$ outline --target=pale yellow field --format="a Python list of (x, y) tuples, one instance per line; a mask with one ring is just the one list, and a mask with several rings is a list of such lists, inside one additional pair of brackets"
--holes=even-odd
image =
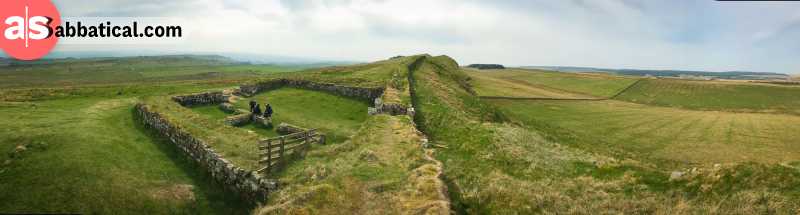
[(518, 101), (494, 100), (493, 102), (516, 118), (529, 123), (545, 123), (555, 125), (577, 135), (579, 143), (585, 147), (601, 151), (611, 152), (619, 150), (639, 155), (643, 158), (656, 158), (689, 163), (727, 163), (752, 161), (763, 163), (778, 163), (800, 160), (800, 124), (800, 117), (792, 115), (751, 113), (738, 113), (714, 111), (700, 111), (651, 106), (611, 100), (603, 101)]

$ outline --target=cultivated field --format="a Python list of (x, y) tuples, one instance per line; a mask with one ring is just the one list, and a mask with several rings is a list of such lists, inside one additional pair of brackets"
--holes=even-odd
[(800, 117), (789, 115), (746, 113), (735, 113), (716, 111), (700, 111), (650, 106), (611, 100), (603, 101), (512, 101), (499, 99), (490, 101), (515, 119), (536, 129), (542, 123), (553, 125), (547, 130), (560, 130), (574, 134), (576, 139), (569, 141), (580, 147), (593, 151), (612, 152), (620, 149), (643, 160), (651, 159), (660, 159), (689, 164), (704, 164), (745, 162), (778, 163), (800, 160), (800, 145), (796, 144), (800, 137), (800, 133), (796, 132), (800, 127)]
[(524, 69), (482, 70), (471, 70), (465, 70), (474, 80), (471, 82), (480, 96), (530, 97), (539, 98), (566, 98), (570, 99), (579, 98), (607, 98), (613, 96), (636, 81), (636, 78), (623, 77), (603, 74), (571, 73), (556, 72), (540, 70)]
[[(462, 169), (447, 169), (446, 175), (453, 178), (450, 188), (459, 192), (455, 195), (462, 210), (472, 213), (569, 213), (592, 214), (597, 212), (643, 214), (741, 214), (765, 213), (792, 214), (798, 211), (800, 176), (798, 157), (800, 151), (795, 144), (800, 138), (796, 133), (800, 118), (785, 114), (732, 112), (730, 106), (751, 104), (792, 105), (788, 101), (795, 89), (762, 84), (724, 83), (731, 86), (704, 90), (698, 89), (690, 91), (701, 96), (688, 96), (692, 101), (673, 96), (663, 102), (677, 101), (696, 105), (694, 109), (668, 107), (676, 104), (665, 103), (656, 107), (653, 103), (639, 104), (617, 100), (575, 101), (482, 99), (498, 108), (499, 121), (511, 124), (446, 124), (454, 118), (465, 118), (460, 121), (476, 120), (477, 112), (463, 116), (451, 114), (442, 118), (443, 122), (429, 121), (436, 128), (430, 132), (450, 147), (440, 155), (446, 166), (458, 166)], [(666, 96), (675, 90), (635, 89), (659, 80), (644, 79), (617, 98), (626, 99), (635, 94), (646, 94), (660, 99), (662, 91)], [(535, 93), (528, 96), (516, 90), (496, 90), (500, 97), (539, 97)], [(468, 72), (480, 94), (485, 73)], [(542, 83), (548, 80), (535, 73), (518, 73), (517, 80), (539, 79)], [(593, 83), (599, 80), (564, 73), (551, 75), (583, 79), (578, 83)], [(674, 85), (682, 86), (700, 84), (696, 82), (674, 80)], [(469, 100), (467, 96), (455, 96), (467, 104), (481, 103)], [(456, 110), (442, 110), (440, 114), (464, 112)], [(562, 90), (578, 93), (583, 91), (569, 88)], [(778, 99), (760, 99), (772, 96), (773, 91)], [(728, 100), (716, 102), (715, 95)], [(551, 86), (543, 86), (540, 90), (549, 90)]]
[(719, 110), (741, 112), (785, 113), (800, 114), (800, 87), (779, 85), (713, 81), (693, 81), (669, 79), (645, 79), (633, 86), (616, 99), (645, 104), (703, 110)]

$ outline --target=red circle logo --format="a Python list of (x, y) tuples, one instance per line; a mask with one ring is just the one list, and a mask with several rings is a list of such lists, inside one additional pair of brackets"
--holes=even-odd
[(0, 47), (10, 56), (16, 59), (23, 60), (35, 60), (43, 57), (49, 53), (55, 46), (59, 39), (54, 35), (56, 27), (61, 24), (60, 15), (54, 4), (49, 0), (3, 0), (2, 7), (0, 7)]

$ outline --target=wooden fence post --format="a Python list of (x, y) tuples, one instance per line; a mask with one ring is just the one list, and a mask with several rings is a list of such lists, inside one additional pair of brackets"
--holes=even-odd
[(267, 168), (267, 169), (268, 174), (271, 170), (271, 163), (272, 157), (271, 155), (272, 141), (273, 140), (269, 139), (267, 141), (267, 149), (266, 147), (267, 155), (267, 164), (266, 162)]
[(285, 136), (281, 136), (280, 141), (280, 156), (279, 160), (281, 166), (284, 161), (285, 161), (285, 152), (284, 148), (285, 144)]

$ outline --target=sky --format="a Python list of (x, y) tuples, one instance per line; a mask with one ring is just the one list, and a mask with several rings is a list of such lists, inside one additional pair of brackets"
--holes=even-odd
[(708, 0), (504, 0), (376, 0), (287, 1), (271, 0), (134, 0), (103, 1), (87, 0), (54, 0), (63, 17), (169, 17), (183, 20), (179, 24), (185, 29), (183, 42), (173, 44), (151, 45), (59, 45), (56, 50), (152, 50), (158, 52), (250, 53), (336, 60), (373, 61), (393, 56), (423, 53), (451, 56), (463, 65), (474, 63), (498, 63), (511, 66), (541, 65), (554, 66), (578, 66), (612, 68), (669, 69), (718, 71), (744, 70), (765, 72), (800, 73), (800, 2), (719, 2)]

